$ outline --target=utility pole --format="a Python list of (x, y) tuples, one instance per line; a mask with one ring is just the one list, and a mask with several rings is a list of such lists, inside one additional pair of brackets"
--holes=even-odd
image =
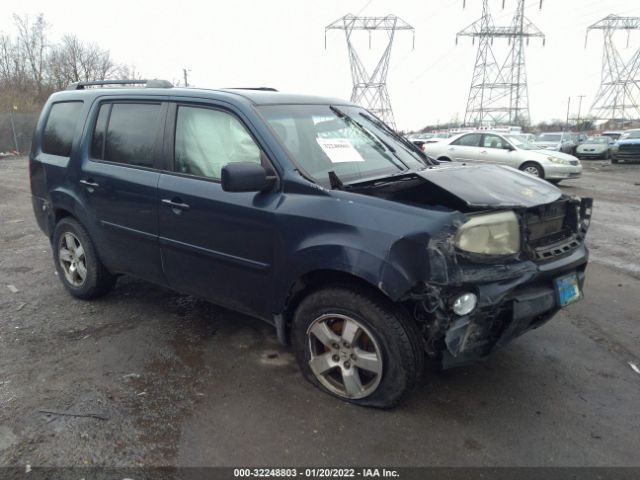
[(189, 86), (188, 81), (188, 71), (191, 71), (184, 68), (183, 67), (183, 72), (184, 86), (187, 87)]
[(579, 99), (578, 115), (577, 116), (576, 128), (580, 131), (580, 123), (581, 107), (582, 101), (585, 96), (586, 95), (578, 95)]
[[(519, 125), (523, 126), (529, 124), (530, 120), (525, 62), (525, 38), (527, 45), (531, 37), (542, 38), (544, 46), (545, 36), (525, 15), (525, 0), (517, 0), (516, 11), (510, 26), (495, 26), (488, 5), (488, 0), (483, 0), (482, 17), (456, 34), (456, 44), (460, 36), (472, 37), (473, 43), (478, 38), (478, 49), (466, 110), (464, 124), (471, 126), (480, 126), (484, 123)], [(506, 38), (510, 46), (509, 52), (503, 62), (499, 63), (494, 53), (492, 45), (495, 38)]]
[[(395, 122), (387, 87), (387, 76), (389, 68), (390, 56), (396, 32), (405, 30), (413, 33), (415, 40), (415, 31), (413, 27), (395, 15), (388, 15), (384, 17), (364, 17), (348, 14), (325, 27), (325, 49), (327, 30), (344, 30), (348, 49), (353, 87), (352, 88), (351, 101), (364, 106), (369, 109), (391, 127), (395, 129)], [(369, 47), (371, 47), (371, 33), (377, 31), (385, 31), (388, 36), (386, 47), (372, 73), (368, 72), (360, 58), (352, 41), (352, 35), (354, 31), (367, 31), (369, 38)]]
[(571, 97), (569, 96), (568, 98), (567, 111), (565, 129), (568, 130), (569, 130), (569, 115), (570, 109)]
[(17, 107), (14, 105), (9, 111), (9, 115), (14, 141), (15, 149), (18, 154), (20, 151), (16, 132), (13, 115), (13, 110), (17, 110)]
[(623, 31), (627, 33), (627, 48), (629, 44), (630, 35), (633, 30), (640, 30), (640, 17), (623, 17), (615, 15), (609, 15), (603, 19), (593, 24), (587, 28), (585, 40), (585, 48), (590, 30), (602, 30), (604, 38), (601, 78), (599, 87), (590, 110), (591, 115), (598, 119), (620, 121), (640, 118), (640, 49), (639, 47), (626, 64), (617, 49), (613, 38), (616, 31)]

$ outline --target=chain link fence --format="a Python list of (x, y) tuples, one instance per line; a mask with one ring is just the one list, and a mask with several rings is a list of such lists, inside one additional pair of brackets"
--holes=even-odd
[(38, 113), (6, 112), (0, 112), (0, 153), (5, 152), (12, 152), (16, 150), (23, 154), (29, 153), (32, 137), (39, 114)]

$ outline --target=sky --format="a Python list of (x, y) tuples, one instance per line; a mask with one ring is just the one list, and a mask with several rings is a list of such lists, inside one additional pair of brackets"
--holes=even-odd
[[(415, 46), (410, 32), (398, 32), (393, 46), (387, 83), (397, 127), (403, 130), (415, 130), (429, 124), (463, 118), (477, 49), (468, 37), (455, 42), (457, 33), (481, 16), (481, 0), (456, 0), (237, 0), (179, 1), (113, 0), (87, 3), (63, 0), (3, 0), (3, 14), (0, 18), (0, 32), (15, 32), (9, 13), (30, 14), (43, 13), (50, 26), (50, 38), (54, 42), (67, 33), (74, 33), (82, 40), (96, 43), (109, 50), (117, 63), (133, 64), (143, 77), (181, 81), (183, 68), (188, 69), (190, 85), (211, 88), (249, 86), (270, 86), (282, 91), (347, 98), (351, 96), (351, 80), (345, 37), (343, 31), (329, 31), (325, 48), (325, 26), (348, 13), (371, 16), (397, 15), (415, 28)], [(566, 118), (568, 98), (571, 97), (570, 116), (576, 117), (582, 94), (581, 115), (587, 114), (598, 88), (602, 61), (603, 39), (601, 31), (592, 31), (585, 49), (585, 28), (611, 13), (628, 16), (640, 16), (640, 0), (545, 0), (540, 10), (538, 0), (526, 0), (525, 14), (546, 36), (546, 45), (534, 38), (526, 48), (531, 122)], [(373, 32), (370, 50), (366, 32), (355, 32), (354, 37), (359, 53), (370, 71), (388, 40), (385, 32)], [(501, 0), (488, 0), (496, 25), (509, 25), (517, 0), (505, 0), (504, 11)], [(623, 58), (628, 59), (640, 45), (640, 31), (632, 33), (628, 49), (624, 32), (616, 37)], [(506, 40), (495, 39), (495, 52), (506, 51)]]

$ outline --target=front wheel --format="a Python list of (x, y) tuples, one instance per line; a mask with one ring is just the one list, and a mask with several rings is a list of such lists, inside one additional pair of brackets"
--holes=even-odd
[(400, 403), (413, 388), (423, 369), (424, 357), (417, 329), (413, 323), (392, 306), (366, 293), (344, 287), (333, 287), (316, 291), (303, 300), (295, 314), (292, 332), (293, 345), (298, 363), (305, 377), (312, 383), (326, 392), (351, 403), (382, 408), (390, 408)]
[(538, 163), (534, 162), (525, 162), (520, 168), (520, 170), (531, 175), (544, 179), (544, 171), (542, 167)]

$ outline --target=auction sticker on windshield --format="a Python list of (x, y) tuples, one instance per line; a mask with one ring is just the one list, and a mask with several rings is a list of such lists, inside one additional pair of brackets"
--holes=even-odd
[(357, 150), (353, 146), (349, 140), (345, 139), (327, 139), (317, 138), (316, 140), (319, 145), (332, 163), (364, 162), (363, 158)]

